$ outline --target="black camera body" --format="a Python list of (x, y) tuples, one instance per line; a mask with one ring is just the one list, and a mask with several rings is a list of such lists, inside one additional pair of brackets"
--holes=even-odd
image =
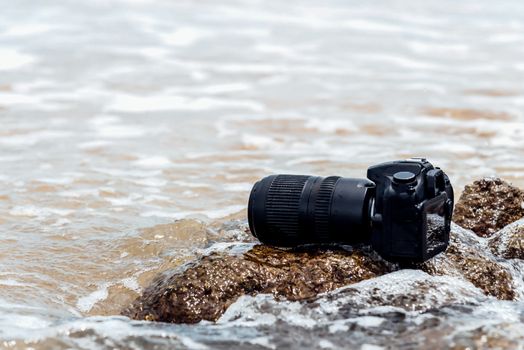
[(449, 242), (449, 236), (454, 200), (453, 189), (447, 175), (423, 158), (384, 163), (370, 167), (367, 172), (368, 179), (375, 183), (375, 196), (373, 208), (370, 217), (372, 224), (371, 245), (385, 260), (400, 262), (422, 262), (427, 260), (446, 249)]
[(366, 179), (343, 178), (338, 176), (322, 177), (299, 175), (274, 175), (266, 177), (256, 183), (251, 192), (248, 205), (248, 219), (251, 232), (264, 243), (279, 246), (295, 246), (304, 244), (329, 243), (355, 244), (359, 243), (370, 244), (385, 260), (402, 263), (413, 263), (425, 261), (447, 249), (454, 201), (453, 190), (447, 175), (422, 157), (384, 163), (369, 167)]

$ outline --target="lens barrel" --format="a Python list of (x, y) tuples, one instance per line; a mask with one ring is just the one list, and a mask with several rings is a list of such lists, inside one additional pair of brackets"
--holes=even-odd
[(281, 246), (294, 246), (299, 244), (318, 243), (343, 243), (352, 244), (369, 241), (370, 236), (370, 212), (375, 189), (374, 183), (366, 179), (345, 178), (336, 176), (322, 177), (299, 175), (273, 175), (264, 178), (255, 184), (251, 192), (248, 205), (248, 219), (251, 232), (263, 243)]

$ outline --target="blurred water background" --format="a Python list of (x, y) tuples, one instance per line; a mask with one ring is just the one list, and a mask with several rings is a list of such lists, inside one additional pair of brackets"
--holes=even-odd
[[(270, 173), (296, 173), (361, 177), (372, 163), (423, 155), (445, 169), (457, 189), (482, 176), (498, 175), (524, 188), (524, 3), (520, 1), (233, 1), (159, 1), (135, 0), (82, 2), (3, 0), (0, 4), (0, 335), (4, 347), (66, 348), (161, 347), (169, 344), (181, 347), (227, 346), (275, 347), (268, 330), (225, 322), (220, 325), (176, 326), (134, 322), (115, 316), (161, 269), (190, 259), (205, 247), (204, 232), (230, 214), (241, 219), (252, 182)], [(522, 302), (514, 302), (488, 310), (514, 310), (516, 318), (524, 318)], [(200, 219), (175, 227), (163, 225), (187, 217)]]

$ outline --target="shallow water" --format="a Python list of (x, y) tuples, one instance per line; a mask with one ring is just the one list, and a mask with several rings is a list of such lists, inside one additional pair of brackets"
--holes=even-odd
[[(218, 325), (177, 326), (142, 323), (115, 316), (158, 272), (193, 258), (209, 245), (209, 234), (229, 214), (242, 218), (251, 184), (262, 175), (282, 172), (361, 177), (372, 163), (424, 154), (448, 172), (457, 190), (480, 176), (499, 175), (524, 188), (524, 61), (524, 3), (518, 1), (412, 2), (300, 1), (200, 1), (154, 2), (145, 0), (75, 3), (12, 1), (3, 0), (0, 13), (0, 184), (0, 337), (6, 347), (23, 347), (25, 341), (38, 348), (77, 347), (152, 347), (165, 345), (226, 347), (243, 342), (245, 347), (283, 346), (282, 339), (324, 334), (322, 330), (294, 324), (281, 328), (239, 325), (225, 320)], [(464, 323), (466, 328), (491, 309), (498, 310), (493, 319), (512, 324), (524, 318), (522, 302), (507, 303), (488, 300), (472, 311), (450, 310), (447, 326)], [(184, 217), (198, 217), (204, 224), (192, 221), (172, 226), (167, 224)], [(254, 313), (255, 321), (263, 323), (264, 314)], [(326, 336), (335, 348), (343, 345)], [(221, 239), (235, 241), (234, 233)], [(505, 320), (504, 308), (513, 310)]]

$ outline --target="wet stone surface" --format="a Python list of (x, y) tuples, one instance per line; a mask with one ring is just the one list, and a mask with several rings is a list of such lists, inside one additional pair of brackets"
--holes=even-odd
[(477, 238), (474, 234), (456, 225), (453, 225), (448, 248), (445, 252), (426, 262), (420, 266), (422, 270), (434, 275), (460, 276), (469, 281), (482, 290), (487, 295), (493, 296), (505, 300), (513, 300), (515, 297), (515, 287), (512, 275), (506, 266), (500, 263), (490, 252), (486, 246), (486, 242)]
[(494, 254), (502, 258), (509, 259), (524, 259), (524, 219), (522, 219), (510, 225), (509, 225), (492, 236), (489, 241), (489, 246)]
[(465, 228), (473, 231), (478, 235), (484, 237), (489, 237), (505, 226), (524, 217), (524, 191), (498, 178), (485, 178), (466, 186), (458, 202), (455, 207), (453, 219), (457, 224)]
[[(315, 348), (322, 345), (321, 340), (327, 340), (336, 346), (349, 348), (370, 340), (376, 345), (387, 346), (398, 341), (399, 344), (416, 335), (415, 328), (419, 331), (445, 327), (441, 321), (441, 314), (447, 312), (455, 312), (451, 309), (447, 311), (439, 309), (453, 304), (457, 308), (467, 308), (478, 304), (486, 299), (482, 292), (470, 283), (461, 279), (438, 276), (431, 276), (421, 271), (411, 270), (401, 270), (335, 290), (305, 302), (278, 301), (271, 295), (244, 296), (231, 306), (219, 320), (218, 325), (225, 324), (249, 325), (257, 322), (258, 327), (264, 326), (269, 327), (277, 320), (281, 320), (288, 327), (293, 327), (293, 331), (305, 334), (298, 340), (302, 346)], [(285, 337), (275, 336), (278, 347), (292, 346)], [(300, 328), (308, 328), (313, 334), (322, 335), (314, 339)], [(351, 340), (345, 336), (351, 332)], [(393, 334), (400, 338), (392, 339)]]
[(392, 270), (392, 266), (380, 259), (375, 254), (356, 250), (305, 248), (301, 250), (286, 250), (257, 244), (247, 252), (237, 255), (226, 252), (214, 252), (183, 268), (183, 272), (173, 274), (169, 277), (160, 276), (129, 309), (124, 311), (124, 315), (139, 319), (180, 323), (194, 323), (203, 320), (215, 321), (241, 295), (254, 295), (260, 293), (267, 293), (290, 300), (304, 300), (314, 297), (319, 293), (329, 291), (342, 286), (381, 275)]

